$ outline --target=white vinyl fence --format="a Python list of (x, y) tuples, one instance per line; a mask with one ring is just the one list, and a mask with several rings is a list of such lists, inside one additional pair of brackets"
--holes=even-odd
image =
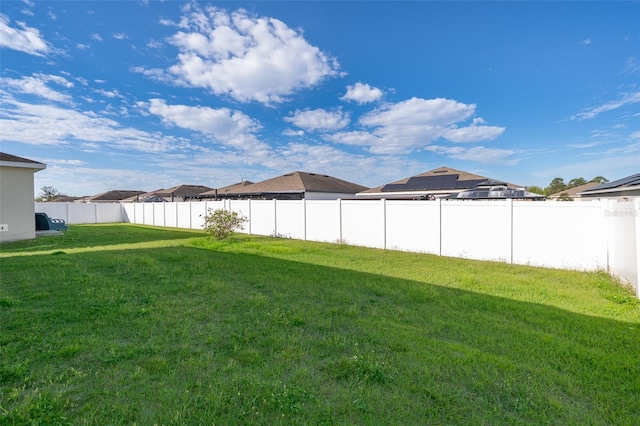
[(239, 212), (248, 218), (244, 233), (279, 236), (312, 241), (337, 242), (376, 248), (420, 252), (456, 257), (568, 269), (589, 270), (605, 270), (633, 286), (636, 294), (640, 298), (639, 274), (640, 268), (640, 199), (623, 202), (611, 201), (575, 202), (475, 201), (309, 200), (290, 201), (262, 200), (236, 200), (191, 202), (106, 204), (36, 203), (36, 211), (44, 211), (52, 217), (64, 219), (68, 224), (118, 222), (126, 222), (164, 227), (203, 229), (203, 216), (210, 210), (223, 209)]

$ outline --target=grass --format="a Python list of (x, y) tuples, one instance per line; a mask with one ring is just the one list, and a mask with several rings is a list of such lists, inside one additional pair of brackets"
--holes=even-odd
[(636, 424), (640, 414), (640, 301), (602, 272), (584, 273), (291, 240), (240, 235), (219, 243), (198, 232), (118, 224), (71, 226), (66, 235), (0, 245), (0, 424), (222, 424), (524, 424)]

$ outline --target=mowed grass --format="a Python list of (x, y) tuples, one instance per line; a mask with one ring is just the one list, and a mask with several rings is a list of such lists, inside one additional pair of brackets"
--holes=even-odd
[(226, 242), (214, 242), (199, 232), (119, 224), (72, 226), (66, 235), (0, 245), (0, 425), (8, 424), (270, 425), (489, 424), (601, 424), (634, 425), (640, 417), (640, 302), (605, 274), (556, 270), (317, 243), (239, 235)]

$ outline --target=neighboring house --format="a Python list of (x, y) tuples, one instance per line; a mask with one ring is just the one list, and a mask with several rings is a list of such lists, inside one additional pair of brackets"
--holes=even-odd
[[(432, 199), (444, 197), (461, 191), (470, 189), (493, 179), (479, 175), (446, 167), (441, 167), (410, 177), (406, 178), (381, 186), (360, 192), (356, 194), (358, 198), (367, 199)], [(521, 188), (516, 185), (507, 183), (505, 185), (509, 188)]]
[(551, 200), (579, 201), (584, 199), (578, 194), (584, 191), (592, 188), (600, 184), (596, 182), (588, 182), (588, 183), (575, 187), (564, 190), (547, 196), (547, 199)]
[(85, 197), (83, 202), (94, 203), (124, 202), (124, 200), (137, 196), (144, 193), (144, 191), (126, 190), (112, 190), (103, 193), (88, 197)]
[(204, 192), (212, 190), (210, 187), (198, 185), (180, 185), (165, 189), (159, 189), (154, 191), (148, 192), (127, 198), (124, 202), (172, 202), (183, 201)]
[(578, 194), (583, 199), (591, 200), (600, 199), (611, 199), (626, 200), (636, 198), (640, 198), (640, 172), (623, 178), (618, 180), (597, 185)]
[(304, 199), (317, 200), (324, 200), (344, 198), (354, 198), (355, 194), (366, 189), (367, 187), (326, 175), (296, 171), (281, 176), (269, 179), (240, 188), (233, 193), (229, 192), (229, 197), (244, 199), (263, 199), (296, 200)]
[(204, 192), (203, 193), (188, 197), (185, 197), (185, 200), (192, 199), (196, 200), (211, 199), (215, 200), (222, 199), (237, 198), (237, 191), (244, 188), (249, 185), (254, 183), (250, 181), (241, 181), (241, 182)]
[(85, 202), (86, 198), (89, 198), (87, 197), (78, 197), (62, 195), (62, 196), (57, 197), (54, 201), (55, 202), (73, 202), (78, 203)]
[(46, 168), (45, 164), (28, 159), (5, 153), (0, 152), (0, 242), (35, 238), (34, 173)]

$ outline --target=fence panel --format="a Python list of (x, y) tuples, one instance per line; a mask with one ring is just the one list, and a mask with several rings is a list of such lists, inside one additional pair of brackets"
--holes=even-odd
[(177, 202), (176, 205), (176, 227), (181, 228), (186, 228), (191, 229), (191, 206), (189, 202)]
[(277, 207), (276, 224), (276, 235), (291, 238), (305, 240), (305, 206), (303, 200), (288, 200), (286, 201), (278, 201)]
[(275, 214), (276, 203), (271, 200), (251, 200), (251, 233), (259, 235), (273, 235), (276, 231)]
[(204, 217), (207, 213), (206, 208), (206, 201), (201, 201), (199, 202), (190, 202), (191, 207), (190, 211), (191, 215), (191, 229), (203, 229), (204, 225)]
[(510, 239), (511, 226), (510, 207), (511, 200), (505, 201), (441, 201), (441, 254), (447, 256), (484, 260), (503, 261), (510, 261), (511, 254)]
[(605, 216), (609, 221), (609, 267), (612, 274), (633, 285), (637, 296), (640, 297), (640, 287), (638, 286), (640, 261), (638, 254), (638, 247), (640, 231), (640, 199), (635, 201), (621, 202), (611, 202), (607, 207), (605, 211)]
[(336, 242), (342, 240), (341, 231), (341, 225), (340, 216), (341, 202), (338, 200), (306, 200), (306, 240), (322, 242)]
[(355, 245), (368, 247), (385, 248), (385, 213), (384, 200), (377, 200), (373, 201), (365, 200), (347, 200), (342, 202), (342, 238), (344, 242)]
[(604, 216), (602, 203), (597, 202), (547, 202), (543, 203), (529, 202), (514, 203), (513, 236), (513, 263), (571, 269), (588, 269), (607, 268), (607, 223)]
[(141, 222), (145, 225), (149, 225), (153, 226), (154, 224), (154, 209), (155, 211), (154, 204), (156, 203), (141, 203), (143, 206), (143, 222)]
[(412, 251), (439, 254), (440, 248), (440, 202), (391, 201), (387, 200), (386, 205), (386, 247), (390, 249), (408, 251)]

